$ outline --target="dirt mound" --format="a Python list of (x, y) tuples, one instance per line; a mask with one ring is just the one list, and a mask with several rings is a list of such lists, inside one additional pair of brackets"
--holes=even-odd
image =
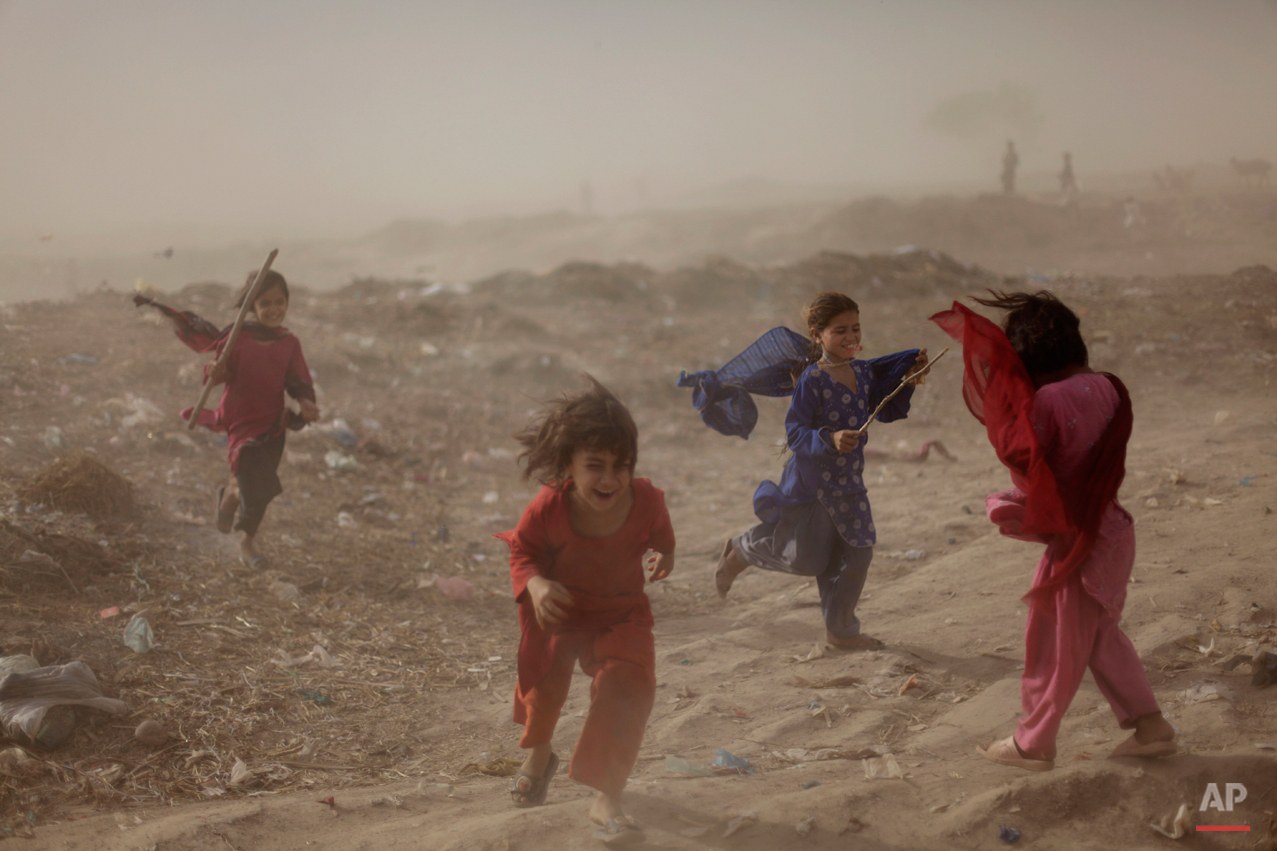
[(65, 512), (85, 514), (96, 518), (119, 517), (132, 513), (134, 507), (132, 485), (105, 465), (87, 453), (75, 453), (58, 459), (18, 485), (15, 492), (24, 502), (52, 507)]
[(725, 299), (753, 299), (766, 284), (758, 272), (725, 256), (713, 256), (706, 259), (700, 267), (684, 267), (663, 275), (655, 284), (657, 291), (672, 297), (678, 306), (709, 307), (722, 304)]
[(639, 263), (621, 263), (611, 266), (590, 262), (568, 262), (543, 277), (550, 294), (571, 298), (592, 298), (618, 302), (639, 299), (651, 280), (656, 277), (654, 271)]
[(905, 246), (891, 254), (860, 255), (825, 251), (798, 263), (770, 271), (766, 276), (788, 296), (803, 300), (815, 292), (830, 290), (846, 292), (854, 297), (955, 296), (976, 291), (999, 282), (1001, 278), (977, 266), (964, 264), (942, 252)]

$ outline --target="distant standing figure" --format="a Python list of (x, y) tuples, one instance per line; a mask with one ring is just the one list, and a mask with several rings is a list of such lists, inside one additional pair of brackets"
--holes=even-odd
[(1002, 161), (1001, 183), (1004, 194), (1011, 195), (1015, 193), (1016, 173), (1019, 163), (1019, 157), (1013, 141), (1008, 140)]
[(1064, 152), (1063, 157), (1063, 166), (1059, 176), (1061, 195), (1060, 206), (1070, 206), (1076, 204), (1079, 190), (1074, 171), (1070, 152)]
[(1125, 214), (1124, 223), (1124, 228), (1129, 231), (1143, 226), (1146, 222), (1140, 204), (1134, 196), (1128, 196), (1124, 202), (1124, 210)]
[(1255, 182), (1260, 185), (1267, 185), (1269, 181), (1269, 173), (1272, 168), (1272, 163), (1263, 159), (1239, 160), (1234, 157), (1230, 157), (1230, 164), (1242, 181), (1249, 183), (1252, 178), (1256, 178)]

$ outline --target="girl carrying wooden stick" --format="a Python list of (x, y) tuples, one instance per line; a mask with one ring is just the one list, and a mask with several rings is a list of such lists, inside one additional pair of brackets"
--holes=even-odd
[[(863, 634), (856, 613), (877, 538), (863, 477), (865, 424), (871, 414), (903, 381), (920, 382), (927, 351), (914, 349), (869, 360), (857, 359), (862, 336), (858, 303), (840, 292), (823, 292), (804, 309), (809, 341), (784, 328), (772, 330), (717, 373), (700, 373), (680, 379), (680, 384), (698, 386), (694, 401), (708, 423), (717, 430), (748, 436), (749, 430), (732, 430), (734, 414), (749, 397), (717, 386), (737, 361), (756, 363), (752, 377), (742, 379), (740, 386), (752, 392), (775, 396), (793, 388), (786, 423), (787, 446), (793, 452), (778, 483), (764, 481), (755, 492), (753, 505), (760, 524), (725, 542), (714, 576), (719, 596), (727, 594), (737, 576), (749, 566), (817, 578), (827, 643), (840, 650), (880, 649), (881, 641)], [(907, 417), (914, 387), (908, 386), (883, 406), (877, 419), (889, 422)], [(786, 340), (785, 331), (807, 350), (795, 366), (776, 345)], [(721, 397), (718, 411), (713, 396)]]
[[(217, 491), (217, 529), (224, 533), (241, 530), (240, 555), (247, 567), (264, 567), (264, 557), (257, 547), (257, 534), (269, 503), (283, 491), (277, 472), (284, 450), (286, 430), (297, 430), (320, 417), (313, 384), (299, 341), (283, 324), (289, 305), (289, 288), (283, 275), (271, 269), (258, 290), (251, 312), (226, 362), (215, 364), (229, 338), (231, 326), (221, 329), (192, 312), (175, 310), (142, 295), (133, 296), (136, 306), (151, 305), (172, 321), (178, 338), (195, 352), (214, 352), (214, 362), (205, 366), (206, 381), (227, 384), (216, 410), (200, 412), (197, 424), (227, 434), (231, 480)], [(257, 274), (251, 272), (234, 306), (242, 307)], [(301, 413), (291, 412), (285, 404), (285, 394), (297, 400)], [(182, 419), (189, 419), (192, 408), (182, 411)]]

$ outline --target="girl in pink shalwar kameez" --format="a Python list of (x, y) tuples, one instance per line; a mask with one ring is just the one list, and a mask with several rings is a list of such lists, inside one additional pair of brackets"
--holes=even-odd
[(1133, 519), (1117, 502), (1132, 419), (1129, 396), (1119, 378), (1091, 371), (1076, 315), (1050, 293), (1033, 294), (999, 294), (978, 303), (1008, 310), (1003, 330), (959, 304), (932, 319), (964, 345), (964, 396), (973, 413), (984, 422), (998, 455), (1011, 470), (1014, 488), (987, 497), (988, 516), (1010, 537), (1047, 544), (1030, 590), (1022, 694), (1023, 715), (1013, 736), (978, 749), (980, 754), (1002, 764), (1041, 771), (1053, 768), (1059, 727), (1088, 667), (1123, 728), (1135, 731), (1111, 756), (1163, 757), (1176, 753), (1175, 730), (1161, 715), (1139, 656), (1119, 625), (1135, 550)]

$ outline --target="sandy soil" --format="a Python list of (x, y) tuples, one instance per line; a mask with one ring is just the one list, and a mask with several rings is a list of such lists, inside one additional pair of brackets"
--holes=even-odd
[[(1124, 620), (1167, 715), (1181, 732), (1184, 755), (1150, 764), (1104, 758), (1124, 736), (1089, 676), (1067, 715), (1054, 772), (1030, 775), (980, 760), (975, 745), (1010, 733), (1017, 715), (1025, 591), (1040, 548), (1000, 538), (983, 517), (983, 496), (1008, 480), (960, 398), (957, 357), (947, 358), (905, 422), (873, 428), (867, 478), (880, 537), (860, 617), (888, 648), (869, 654), (824, 653), (814, 584), (751, 569), (723, 602), (712, 593), (711, 564), (723, 538), (749, 525), (752, 488), (777, 472), (784, 401), (767, 399), (750, 442), (710, 433), (673, 381), (679, 370), (717, 365), (776, 323), (795, 325), (798, 306), (818, 285), (839, 286), (861, 300), (868, 355), (948, 342), (924, 317), (997, 278), (932, 256), (881, 258), (859, 279), (828, 259), (770, 271), (635, 278), (623, 268), (490, 282), (466, 294), (428, 295), (369, 282), (330, 294), (295, 293), (290, 318), (317, 374), (327, 426), (290, 439), (284, 493), (263, 528), (273, 568), (251, 573), (234, 559), (233, 540), (211, 530), (212, 493), (225, 471), (222, 447), (164, 417), (125, 426), (132, 392), (170, 415), (196, 396), (198, 358), (117, 292), (9, 306), (3, 313), (3, 517), (61, 560), (72, 588), (0, 573), (0, 648), (51, 664), (82, 658), (131, 710), (127, 717), (87, 716), (68, 745), (0, 773), (3, 825), (13, 847), (109, 849), (581, 849), (597, 847), (585, 818), (591, 791), (559, 777), (543, 810), (512, 810), (505, 780), (466, 767), (519, 755), (509, 713), (517, 630), (496, 531), (511, 526), (533, 490), (518, 478), (509, 437), (539, 400), (567, 388), (587, 368), (629, 402), (641, 429), (640, 472), (666, 491), (680, 543), (677, 573), (651, 590), (657, 621), (659, 697), (627, 796), (653, 848), (997, 848), (1000, 824), (1022, 830), (1021, 846), (1048, 849), (1154, 848), (1169, 842), (1148, 827), (1187, 804), (1198, 824), (1247, 823), (1250, 833), (1198, 833), (1186, 840), (1201, 848), (1272, 848), (1277, 797), (1277, 690), (1251, 687), (1249, 667), (1225, 662), (1274, 644), (1277, 589), (1272, 580), (1277, 446), (1272, 385), (1277, 354), (1277, 275), (1260, 268), (1213, 276), (1145, 278), (1057, 277), (1045, 283), (1081, 311), (1095, 367), (1120, 373), (1132, 390), (1136, 419), (1122, 500), (1137, 518), (1139, 549)], [(45, 446), (48, 425), (134, 483), (140, 507), (130, 518), (95, 521), (17, 503), (11, 489), (65, 450)], [(755, 774), (691, 778), (666, 769), (667, 755), (709, 764), (719, 747), (751, 760)], [(1249, 797), (1232, 814), (1196, 811), (1208, 783), (1246, 783)], [(140, 657), (119, 642), (129, 611), (146, 610), (160, 646)], [(569, 753), (589, 699), (583, 677), (566, 708), (555, 745)], [(205, 286), (170, 295), (171, 302), (217, 315), (227, 291)], [(158, 719), (173, 736), (154, 751), (131, 739), (142, 718)], [(449, 600), (429, 580), (461, 575), (478, 589), (472, 601)], [(897, 460), (929, 439), (939, 439), (957, 459)], [(903, 777), (868, 779), (866, 759), (892, 754)], [(336, 665), (287, 664), (320, 644)], [(355, 470), (329, 471), (324, 457), (335, 450), (355, 458)], [(340, 416), (362, 442), (342, 447), (331, 419)], [(58, 361), (71, 352), (98, 357), (96, 364)], [(233, 785), (236, 758), (253, 774)]]

